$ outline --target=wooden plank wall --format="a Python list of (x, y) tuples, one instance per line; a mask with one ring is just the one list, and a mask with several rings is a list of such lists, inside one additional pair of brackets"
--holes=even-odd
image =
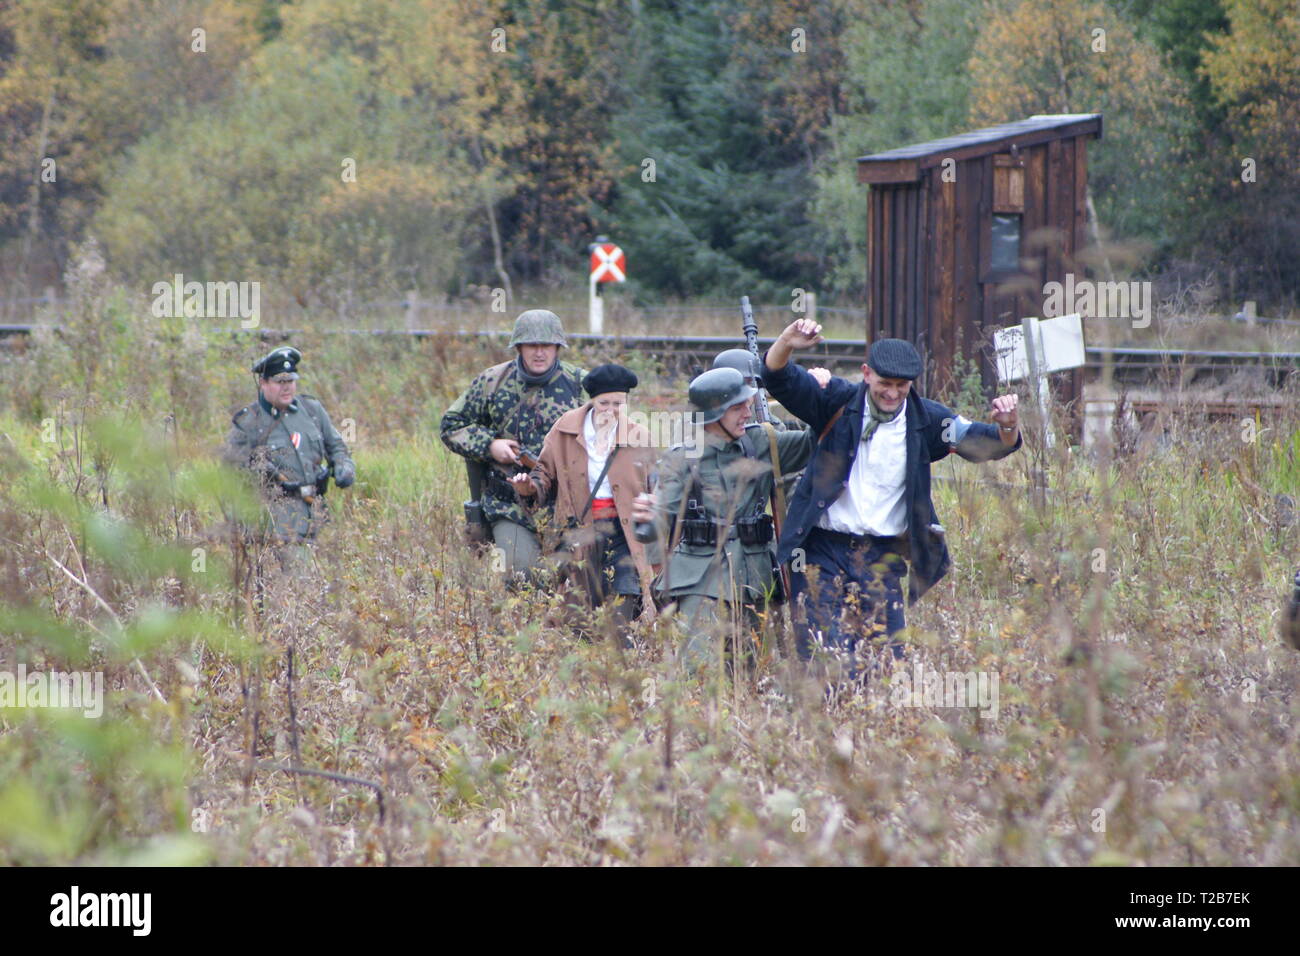
[(971, 358), (978, 354), (981, 344), (984, 305), (982, 288), (979, 282), (982, 225), (981, 208), (983, 197), (983, 162), (978, 158), (957, 164), (957, 189), (954, 228), (955, 268), (955, 296), (952, 315), (955, 352)]
[[(955, 182), (942, 182), (942, 166), (927, 167), (915, 183), (872, 185), (868, 193), (868, 342), (883, 335), (911, 340), (928, 358), (928, 373), (921, 384), (926, 394), (937, 394), (953, 386), (952, 363), (955, 355), (980, 356), (986, 387), (996, 382), (991, 356), (991, 329), (1040, 311), (1043, 286), (1049, 281), (1063, 281), (1066, 271), (1084, 277), (1074, 255), (1086, 245), (1086, 137), (1050, 141), (1018, 151), (1024, 167), (1024, 211), (1022, 225), (1022, 255), (1033, 262), (1020, 286), (1001, 289), (994, 283), (982, 283), (989, 265), (990, 219), (993, 210), (994, 162), (992, 154), (958, 162)], [(1067, 402), (1081, 395), (1082, 373), (1059, 376), (1058, 395)]]
[(955, 345), (954, 309), (956, 269), (955, 220), (957, 189), (956, 183), (943, 183), (940, 170), (937, 166), (926, 173), (930, 200), (927, 209), (927, 246), (929, 253), (929, 267), (926, 272), (929, 300), (927, 319), (932, 347), (930, 359), (935, 373), (926, 384), (929, 392), (937, 393), (951, 386), (951, 374)]
[(927, 232), (926, 187), (923, 182), (911, 184), (871, 186), (868, 201), (868, 342), (880, 337), (898, 337), (911, 341), (924, 351), (927, 347), (928, 333), (929, 288), (924, 271)]

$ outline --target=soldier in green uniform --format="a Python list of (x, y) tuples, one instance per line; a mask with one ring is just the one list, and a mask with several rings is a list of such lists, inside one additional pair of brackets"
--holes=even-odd
[(248, 470), (258, 477), (267, 500), (268, 532), (279, 544), (282, 564), (298, 564), (305, 556), (301, 547), (314, 538), (324, 518), (323, 498), (331, 472), (338, 488), (348, 488), (355, 479), (355, 467), (345, 443), (319, 401), (308, 395), (297, 395), (301, 353), (287, 346), (275, 349), (251, 367), (258, 377), (259, 399), (236, 412), (221, 456), (227, 463)]
[(514, 359), (487, 369), (474, 378), (466, 392), (451, 405), (441, 420), (440, 435), (447, 448), (467, 459), (467, 465), (485, 465), (486, 481), (480, 499), (483, 520), (489, 526), (508, 581), (516, 581), (539, 566), (542, 550), (535, 521), (549, 519), (549, 510), (542, 509), (529, 513), (518, 500), (507, 478), (521, 470), (528, 470), (540, 454), (545, 437), (561, 414), (586, 403), (582, 390), (584, 370), (559, 360), (559, 351), (567, 345), (560, 319), (551, 311), (536, 309), (523, 312), (516, 320), (510, 344), (518, 352)]
[[(740, 348), (732, 348), (719, 353), (713, 360), (712, 368), (733, 368), (742, 374), (745, 384), (756, 389), (763, 387), (762, 376), (762, 362), (746, 349)], [(782, 486), (785, 500), (789, 498), (802, 476), (802, 471), (797, 469), (788, 469), (783, 467)], [(808, 370), (810, 375), (824, 388), (831, 378), (830, 370), (822, 367), (813, 367)], [(784, 431), (800, 428), (809, 428), (798, 423), (792, 425), (772, 414), (770, 423), (778, 431)]]
[(651, 522), (645, 534), (660, 534), (659, 528), (670, 528), (671, 553), (666, 560), (660, 586), (677, 605), (677, 615), (689, 633), (682, 654), (689, 668), (698, 671), (713, 659), (719, 626), (729, 635), (738, 620), (743, 629), (757, 623), (757, 614), (779, 591), (772, 520), (764, 511), (774, 488), (773, 444), (782, 470), (799, 471), (807, 462), (813, 446), (812, 435), (803, 429), (780, 432), (749, 423), (755, 387), (746, 385), (742, 374), (731, 367), (706, 371), (691, 382), (688, 394), (704, 432), (693, 450), (683, 445), (670, 449), (659, 464), (660, 482), (655, 494), (640, 497), (634, 517), (639, 523)]

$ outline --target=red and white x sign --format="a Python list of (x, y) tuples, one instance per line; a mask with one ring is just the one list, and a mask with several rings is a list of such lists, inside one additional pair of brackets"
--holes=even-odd
[(625, 281), (626, 277), (626, 262), (624, 253), (618, 246), (611, 243), (606, 243), (593, 247), (591, 257), (591, 277), (594, 282)]

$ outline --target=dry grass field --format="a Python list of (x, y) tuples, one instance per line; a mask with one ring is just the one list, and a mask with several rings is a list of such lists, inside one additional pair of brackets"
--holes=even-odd
[[(564, 864), (1278, 865), (1300, 861), (1300, 656), (1276, 637), (1282, 596), (1297, 559), (1297, 525), (1274, 496), (1298, 491), (1300, 412), (1262, 423), (1173, 420), (1166, 440), (1088, 456), (1063, 444), (982, 467), (952, 460), (935, 465), (936, 505), (953, 547), (954, 572), (911, 611), (907, 668), (873, 680), (864, 694), (834, 697), (777, 652), (766, 655), (750, 679), (686, 678), (675, 663), (670, 625), (642, 631), (633, 650), (583, 642), (546, 623), (555, 598), (546, 591), (508, 592), (459, 539), (464, 471), (436, 438), (440, 412), (474, 372), (499, 357), (450, 336), (420, 343), (302, 334), (304, 391), (315, 394), (353, 438), (358, 485), (329, 495), (332, 513), (305, 585), (271, 576), (259, 610), (232, 520), (256, 507), (241, 484), (212, 461), (233, 410), (253, 398), (247, 367), (262, 346), (253, 338), (210, 334), (196, 321), (152, 319), (146, 306), (86, 275), (73, 287), (62, 336), (41, 335), (0, 358), (0, 671), (102, 671), (108, 696), (102, 718), (34, 707), (0, 709), (0, 864), (157, 862), (277, 865)], [(973, 676), (998, 693), (995, 709), (903, 692), (924, 673)], [(643, 357), (631, 357), (652, 395), (682, 388)]]

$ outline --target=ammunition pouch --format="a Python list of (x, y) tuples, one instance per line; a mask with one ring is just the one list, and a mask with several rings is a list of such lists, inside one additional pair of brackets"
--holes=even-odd
[(683, 519), (681, 523), (681, 541), (689, 546), (716, 546), (718, 529), (714, 521), (708, 518), (693, 518), (689, 517)]
[(774, 536), (772, 515), (763, 514), (742, 519), (736, 522), (737, 536), (743, 545), (763, 545), (772, 541)]

